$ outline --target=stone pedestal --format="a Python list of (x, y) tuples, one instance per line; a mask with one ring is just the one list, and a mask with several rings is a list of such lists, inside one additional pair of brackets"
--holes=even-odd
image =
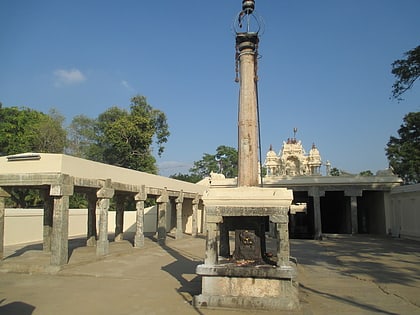
[[(288, 210), (293, 198), (292, 191), (281, 188), (237, 187), (235, 188), (210, 188), (203, 197), (206, 213), (207, 244), (204, 264), (198, 266), (196, 272), (202, 276), (202, 294), (194, 297), (194, 305), (198, 307), (216, 307), (239, 308), (267, 310), (292, 310), (298, 308), (299, 304), (298, 296), (297, 271), (295, 263), (290, 262), (289, 256), (288, 221)], [(258, 245), (253, 249), (261, 252), (255, 252), (255, 260), (249, 259), (241, 259), (243, 256), (230, 252), (229, 245), (225, 243), (226, 237), (219, 238), (220, 231), (224, 234), (234, 231), (252, 231), (252, 222), (256, 222), (254, 231), (257, 237), (247, 239), (242, 246), (252, 245), (253, 239), (258, 239)], [(276, 259), (268, 259), (265, 254), (265, 229), (263, 235), (258, 230), (263, 218), (274, 224), (276, 228), (277, 248)], [(221, 248), (225, 257), (219, 255), (219, 248)], [(250, 248), (245, 254), (253, 253)], [(237, 236), (235, 242), (240, 241)]]

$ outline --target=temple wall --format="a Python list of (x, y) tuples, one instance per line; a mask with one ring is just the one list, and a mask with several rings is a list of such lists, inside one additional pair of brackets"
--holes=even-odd
[(397, 187), (391, 190), (390, 197), (390, 217), (388, 231), (392, 236), (420, 240), (420, 183), (415, 185), (410, 185)]

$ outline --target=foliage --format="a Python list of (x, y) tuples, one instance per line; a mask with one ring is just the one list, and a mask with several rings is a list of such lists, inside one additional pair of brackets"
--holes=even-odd
[(69, 151), (74, 155), (104, 163), (155, 174), (157, 173), (156, 161), (152, 153), (152, 146), (155, 141), (157, 148), (157, 152), (160, 157), (164, 150), (164, 143), (168, 141), (169, 132), (165, 114), (159, 110), (154, 109), (147, 102), (144, 96), (137, 95), (131, 99), (130, 111), (128, 111), (115, 106), (108, 109), (97, 117), (96, 121), (81, 115), (74, 118), (69, 128), (70, 140)]
[(58, 112), (54, 110), (50, 111), (50, 115), (24, 107), (4, 107), (0, 106), (0, 155), (9, 155), (27, 152), (62, 153), (65, 146), (66, 132), (62, 126), (64, 119)]
[(196, 174), (184, 174), (178, 173), (176, 174), (171, 175), (168, 177), (175, 179), (187, 182), (195, 183), (199, 182), (202, 178), (202, 177)]
[(401, 100), (401, 95), (411, 88), (415, 82), (420, 76), (420, 45), (415, 48), (411, 50), (404, 53), (405, 59), (396, 60), (392, 64), (392, 73), (396, 77), (396, 81), (394, 83), (392, 87), (392, 97)]
[(82, 114), (74, 117), (71, 123), (67, 128), (68, 132), (68, 141), (66, 149), (66, 153), (70, 155), (82, 158), (88, 158), (90, 155), (95, 156), (94, 152), (96, 143), (95, 141), (96, 137), (95, 131), (96, 127), (96, 120), (88, 117)]
[[(66, 130), (62, 127), (64, 119), (56, 110), (51, 110), (48, 115), (41, 112), (24, 107), (3, 107), (0, 103), (0, 155), (10, 155), (28, 152), (51, 153), (62, 153), (66, 143)], [(37, 190), (21, 188), (13, 188), (10, 192), (11, 196), (8, 206), (24, 208), (29, 207), (37, 207), (42, 204), (42, 200)]]
[(368, 170), (366, 170), (359, 173), (360, 176), (372, 176), (375, 175), (371, 172), (373, 171)]
[(404, 116), (403, 123), (398, 131), (399, 137), (400, 138), (391, 136), (389, 142), (387, 143), (386, 154), (391, 167), (396, 174), (402, 178), (405, 184), (411, 184), (420, 183), (420, 112), (411, 112)]
[(201, 179), (207, 176), (212, 172), (221, 173), (228, 178), (233, 178), (237, 176), (238, 172), (238, 153), (236, 149), (228, 146), (220, 145), (216, 150), (216, 154), (212, 154), (204, 153), (202, 160), (195, 161), (193, 166), (190, 170), (191, 174)]
[(331, 176), (340, 176), (340, 171), (339, 169), (334, 167), (335, 168), (331, 168), (330, 173)]

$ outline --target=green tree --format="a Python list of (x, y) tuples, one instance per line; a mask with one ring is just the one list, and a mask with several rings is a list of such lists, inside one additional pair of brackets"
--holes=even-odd
[(340, 176), (340, 171), (339, 169), (334, 167), (334, 169), (333, 167), (330, 171), (330, 175), (333, 176)]
[(88, 159), (92, 156), (96, 156), (99, 155), (94, 152), (98, 150), (96, 143), (97, 139), (96, 132), (96, 125), (97, 121), (88, 117), (84, 115), (78, 115), (73, 118), (71, 124), (67, 127), (68, 139), (66, 150), (66, 153), (70, 155), (82, 158)]
[(125, 110), (115, 106), (108, 109), (103, 113), (99, 115), (97, 119), (91, 120), (84, 116), (76, 116), (71, 123), (69, 131), (71, 147), (69, 147), (69, 151), (76, 155), (100, 162), (154, 174), (157, 174), (156, 160), (153, 155), (153, 144), (157, 144), (157, 153), (160, 157), (164, 151), (164, 144), (168, 141), (169, 132), (165, 114), (159, 110), (155, 109), (149, 104), (144, 96), (137, 95), (131, 99), (130, 110)]
[(236, 149), (232, 147), (221, 145), (216, 150), (216, 154), (211, 154), (205, 153), (202, 159), (194, 162), (193, 166), (190, 170), (192, 175), (197, 176), (201, 179), (207, 176), (212, 172), (221, 173), (228, 178), (233, 178), (237, 176), (238, 172), (238, 153)]
[(411, 88), (415, 82), (420, 76), (420, 45), (415, 48), (404, 53), (405, 58), (403, 59), (397, 60), (392, 63), (392, 73), (396, 77), (396, 81), (394, 83), (392, 87), (392, 97), (401, 100), (401, 95)]
[(367, 171), (363, 171), (358, 174), (361, 176), (371, 176), (375, 175), (369, 170), (365, 170)]
[(403, 123), (398, 131), (399, 138), (391, 136), (389, 142), (387, 143), (386, 154), (390, 164), (395, 173), (402, 178), (405, 184), (414, 184), (420, 182), (420, 112), (410, 112), (403, 119)]
[[(0, 103), (0, 155), (10, 155), (28, 152), (57, 153), (62, 153), (64, 149), (66, 137), (66, 133), (62, 126), (64, 119), (56, 110), (51, 110), (49, 115), (24, 107), (3, 107)], [(8, 206), (24, 208), (31, 207), (38, 207), (43, 203), (38, 191), (30, 189), (20, 189), (14, 188), (10, 191), (11, 195)]]
[(37, 141), (35, 144), (36, 148), (35, 151), (42, 153), (63, 153), (66, 145), (67, 133), (63, 126), (65, 118), (57, 111), (55, 109), (51, 109), (48, 115), (42, 115), (38, 123), (38, 136)]
[(57, 111), (51, 110), (49, 115), (43, 113), (35, 110), (24, 107), (4, 107), (0, 106), (0, 155), (9, 155), (27, 152), (62, 153), (65, 146), (66, 132), (62, 126), (64, 119)]
[(168, 177), (175, 179), (187, 182), (195, 183), (199, 182), (202, 178), (201, 176), (194, 174), (186, 174), (178, 173), (176, 174), (171, 175)]

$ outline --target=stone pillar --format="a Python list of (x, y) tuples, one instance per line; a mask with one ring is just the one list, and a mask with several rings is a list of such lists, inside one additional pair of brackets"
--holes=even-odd
[(222, 217), (214, 217), (212, 216), (207, 218), (206, 229), (207, 229), (206, 238), (206, 251), (205, 256), (204, 265), (216, 265), (218, 262), (218, 234), (219, 224), (222, 220)]
[(144, 203), (147, 198), (146, 190), (145, 185), (142, 185), (138, 194), (136, 194), (134, 198), (136, 202), (136, 230), (134, 240), (134, 247), (139, 248), (144, 246)]
[(183, 236), (183, 219), (183, 214), (182, 212), (183, 208), (184, 194), (182, 190), (181, 190), (178, 197), (175, 201), (176, 203), (176, 236), (175, 234), (176, 239), (181, 239)]
[(236, 37), (236, 43), (238, 54), (239, 63), (240, 85), (238, 124), (238, 186), (258, 186), (258, 127), (256, 82), (257, 80), (256, 68), (257, 48), (259, 40), (257, 33), (238, 33)]
[(200, 200), (198, 195), (197, 193), (195, 197), (192, 201), (192, 212), (193, 210), (192, 219), (192, 237), (197, 237), (198, 233), (198, 205)]
[(50, 196), (54, 198), (53, 205), (53, 222), (51, 244), (51, 265), (56, 266), (62, 266), (68, 262), (68, 227), (69, 205), (69, 196), (73, 194), (74, 187), (73, 184), (73, 178), (68, 175), (60, 175), (58, 179), (58, 183), (50, 185)]
[(229, 258), (230, 254), (230, 249), (229, 230), (229, 224), (226, 222), (224, 222), (219, 224), (219, 255), (222, 257)]
[(110, 199), (114, 196), (114, 190), (111, 185), (111, 179), (107, 179), (103, 184), (103, 187), (97, 191), (97, 208), (99, 211), (99, 234), (97, 243), (96, 252), (97, 256), (101, 256), (105, 255), (109, 253), (108, 228), (108, 212), (110, 203)]
[(1, 188), (0, 189), (0, 260), (3, 259), (4, 247), (4, 231), (5, 213), (5, 198), (10, 197), (10, 195), (5, 191)]
[(167, 192), (166, 187), (165, 190), (163, 190), (161, 195), (156, 200), (158, 205), (157, 209), (158, 213), (158, 229), (157, 233), (158, 243), (161, 245), (165, 245), (166, 239), (166, 217), (167, 205), (169, 201), (168, 193)]
[(289, 266), (290, 252), (290, 247), (288, 225), (288, 209), (279, 209), (279, 214), (274, 215), (270, 216), (270, 221), (274, 223), (276, 227), (277, 245), (277, 267), (285, 266)]
[(87, 195), (88, 203), (88, 207), (87, 228), (87, 240), (86, 245), (89, 246), (96, 246), (97, 233), (96, 222), (96, 209), (97, 197), (95, 193), (89, 193)]
[(358, 210), (357, 197), (361, 197), (362, 195), (362, 190), (360, 189), (352, 189), (348, 190), (345, 190), (345, 196), (350, 196), (350, 203), (351, 215), (350, 213), (351, 221), (351, 233), (353, 234), (357, 234), (358, 232)]
[(117, 241), (122, 241), (124, 237), (123, 233), (124, 215), (124, 197), (121, 195), (116, 195), (116, 205), (115, 226), (115, 232), (114, 241), (119, 242)]
[(312, 187), (309, 192), (308, 190), (308, 195), (312, 197), (313, 197), (314, 213), (314, 239), (318, 240), (322, 239), (322, 225), (321, 214), (320, 197), (326, 196), (325, 195), (325, 191), (321, 191), (316, 187)]
[(50, 197), (49, 192), (45, 190), (43, 190), (43, 199), (44, 203), (43, 216), (43, 251), (46, 252), (51, 252), (51, 241), (52, 237), (53, 219), (54, 199)]

